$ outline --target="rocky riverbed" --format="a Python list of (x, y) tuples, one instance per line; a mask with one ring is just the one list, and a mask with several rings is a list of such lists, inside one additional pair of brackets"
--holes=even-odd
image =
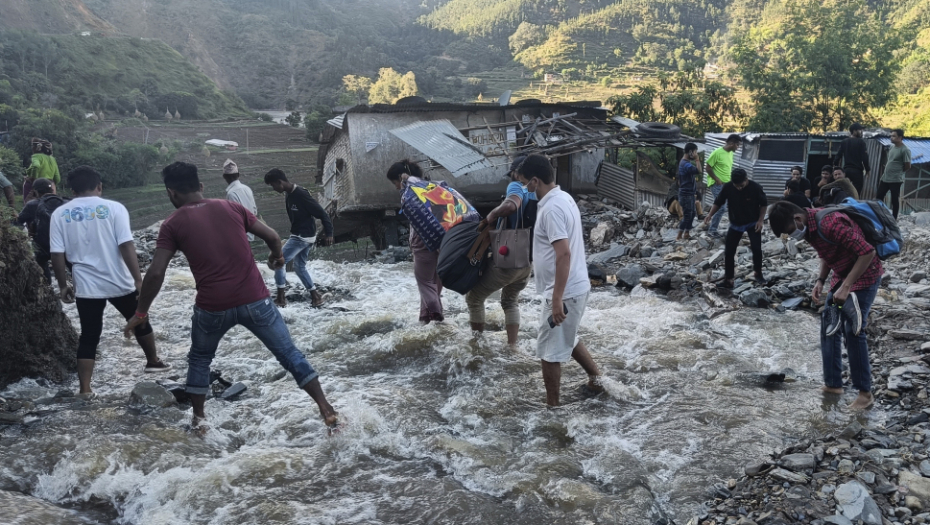
[[(873, 425), (864, 417), (838, 433), (824, 436), (802, 437), (793, 445), (746, 465), (743, 473), (709, 487), (704, 509), (689, 521), (689, 525), (732, 525), (831, 524), (904, 525), (930, 522), (930, 404), (927, 387), (930, 372), (930, 212), (903, 217), (899, 222), (907, 244), (901, 254), (884, 262), (885, 275), (870, 316), (868, 330), (876, 405), (888, 415), (883, 424)], [(697, 230), (690, 241), (675, 241), (677, 222), (663, 209), (644, 205), (636, 211), (622, 210), (608, 201), (582, 200), (590, 277), (641, 293), (650, 288), (674, 300), (701, 295), (711, 308), (723, 311), (743, 307), (819, 310), (810, 297), (818, 266), (817, 254), (808, 243), (776, 238), (767, 229), (763, 241), (765, 285), (742, 279), (752, 273), (748, 239), (739, 247), (736, 285), (732, 291), (719, 289), (712, 282), (722, 276), (723, 242)], [(851, 399), (832, 400), (833, 405), (848, 403)], [(825, 399), (825, 411), (830, 409), (831, 399)]]

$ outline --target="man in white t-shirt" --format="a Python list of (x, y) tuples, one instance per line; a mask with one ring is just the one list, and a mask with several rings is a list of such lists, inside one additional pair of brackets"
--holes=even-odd
[(555, 184), (555, 175), (549, 160), (541, 155), (529, 155), (517, 172), (517, 179), (539, 198), (533, 246), (533, 265), (537, 292), (543, 295), (544, 301), (537, 341), (537, 356), (541, 361), (548, 406), (559, 406), (561, 364), (572, 359), (578, 362), (588, 375), (589, 380), (585, 387), (592, 394), (604, 392), (600, 371), (577, 334), (590, 289), (586, 263), (580, 212), (573, 198)]
[[(80, 390), (78, 395), (88, 399), (94, 397), (90, 384), (103, 325), (103, 314), (108, 301), (128, 320), (137, 314), (137, 292), (142, 282), (127, 210), (121, 203), (100, 198), (102, 187), (100, 175), (90, 166), (79, 166), (67, 174), (67, 182), (76, 198), (56, 208), (52, 217), (50, 232), (50, 253), (62, 300), (66, 303), (76, 302), (81, 328), (77, 357)], [(135, 329), (135, 336), (146, 357), (145, 372), (161, 372), (171, 367), (158, 358), (152, 326), (147, 322)], [(66, 258), (73, 266), (74, 289), (67, 283)]]
[[(251, 188), (239, 180), (240, 176), (237, 164), (229, 158), (224, 162), (223, 169), (223, 177), (228, 185), (226, 189), (227, 200), (238, 203), (244, 207), (254, 215), (259, 217), (255, 200)], [(253, 242), (255, 238), (252, 233), (248, 233), (247, 238), (249, 242)]]

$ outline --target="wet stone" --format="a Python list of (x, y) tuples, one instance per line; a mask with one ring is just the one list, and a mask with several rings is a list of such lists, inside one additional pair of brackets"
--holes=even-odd
[(152, 382), (140, 382), (135, 385), (130, 396), (130, 404), (135, 405), (142, 405), (154, 407), (166, 407), (175, 405), (177, 402), (173, 394), (159, 384)]
[(771, 468), (771, 465), (765, 462), (755, 462), (746, 465), (744, 469), (745, 474), (750, 477), (759, 475), (767, 471)]
[(801, 454), (793, 454), (787, 455), (781, 458), (781, 465), (785, 468), (796, 472), (801, 471), (809, 470), (814, 468), (815, 462), (813, 454), (799, 453)]
[(845, 517), (841, 515), (834, 515), (832, 516), (828, 516), (823, 519), (824, 524), (835, 525), (854, 525), (852, 521)]
[(888, 335), (895, 339), (902, 340), (923, 340), (927, 335), (923, 332), (918, 331), (909, 329), (892, 329), (887, 331)]
[(854, 468), (854, 464), (850, 459), (844, 459), (839, 462), (837, 469), (837, 473), (847, 475), (852, 474)]
[(645, 269), (640, 265), (634, 264), (621, 269), (616, 275), (618, 284), (630, 288), (632, 288), (639, 284), (641, 278), (645, 277), (646, 275)]
[(921, 476), (921, 475), (905, 470), (899, 472), (898, 483), (899, 485), (907, 487), (909, 492), (920, 499), (921, 501), (930, 503), (930, 479)]
[(769, 473), (769, 476), (780, 481), (792, 483), (807, 483), (809, 477), (803, 474), (793, 472), (780, 468), (776, 468)]
[(797, 297), (785, 300), (781, 305), (783, 307), (788, 310), (794, 310), (800, 306), (803, 302), (803, 298)]
[(842, 515), (851, 520), (859, 520), (868, 525), (882, 525), (882, 520), (880, 511), (878, 506), (869, 494), (866, 488), (860, 483), (853, 481), (844, 484), (838, 487), (834, 497), (837, 504), (837, 509)]
[(875, 473), (866, 471), (858, 473), (857, 477), (864, 482), (870, 485), (874, 484), (876, 479)]

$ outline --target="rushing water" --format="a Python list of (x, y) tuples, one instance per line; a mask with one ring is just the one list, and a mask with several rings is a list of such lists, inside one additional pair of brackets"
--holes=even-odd
[[(388, 266), (312, 261), (314, 280), (343, 292), (325, 309), (298, 302), (282, 310), (293, 336), (318, 371), (331, 402), (350, 422), (343, 432), (329, 439), (313, 402), (288, 379), (273, 380), (280, 366), (252, 335), (240, 327), (228, 333), (213, 364), (226, 378), (245, 381), (250, 388), (238, 402), (208, 401), (206, 408), (212, 429), (203, 440), (185, 431), (191, 414), (171, 407), (141, 414), (126, 408), (132, 385), (144, 379), (141, 350), (121, 337), (119, 317), (109, 308), (94, 381), (99, 397), (91, 402), (58, 407), (30, 425), (0, 429), (0, 489), (19, 491), (117, 523), (151, 524), (292, 523), (308, 524), (379, 523), (602, 523), (651, 524), (664, 514), (683, 525), (708, 497), (708, 486), (736, 475), (744, 464), (809, 433), (843, 427), (852, 418), (841, 406), (826, 404), (818, 393), (820, 367), (816, 323), (810, 314), (747, 309), (709, 318), (699, 302), (676, 304), (657, 297), (630, 297), (611, 288), (593, 291), (582, 325), (582, 336), (608, 380), (609, 395), (584, 400), (576, 390), (586, 377), (574, 362), (563, 367), (563, 408), (547, 411), (539, 363), (534, 356), (535, 328), (541, 306), (531, 283), (520, 306), (523, 318), (518, 349), (508, 349), (503, 331), (472, 336), (463, 297), (446, 290), (447, 323), (420, 327), (417, 321), (418, 301), (410, 264)], [(183, 377), (195, 283), (187, 269), (171, 269), (151, 314), (162, 354)], [(751, 373), (792, 368), (800, 381), (764, 389)], [(504, 316), (499, 305), (489, 300), (489, 326), (500, 331)], [(36, 393), (43, 389), (26, 379), (10, 388), (6, 395)]]

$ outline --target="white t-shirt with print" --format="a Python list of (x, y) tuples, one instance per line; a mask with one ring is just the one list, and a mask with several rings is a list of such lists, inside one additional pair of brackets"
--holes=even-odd
[(571, 257), (569, 274), (563, 294), (563, 300), (586, 294), (591, 287), (588, 277), (583, 237), (583, 230), (579, 208), (571, 196), (556, 186), (539, 201), (535, 228), (533, 252), (536, 289), (546, 299), (552, 299), (556, 273), (556, 252), (551, 243), (564, 239), (568, 240)]
[(64, 253), (68, 261), (73, 264), (72, 272), (74, 279), (76, 297), (91, 299), (122, 297), (135, 291), (135, 283), (119, 252), (119, 245), (133, 240), (128, 212), (122, 204), (94, 196), (77, 198), (65, 203), (52, 213), (50, 232), (50, 253)]

